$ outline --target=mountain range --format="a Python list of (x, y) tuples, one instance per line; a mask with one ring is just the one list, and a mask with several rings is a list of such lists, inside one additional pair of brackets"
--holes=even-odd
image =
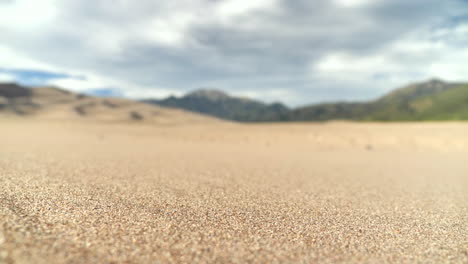
[(315, 121), (340, 120), (369, 121), (413, 121), (436, 120), (468, 120), (468, 83), (453, 83), (435, 79), (423, 82), (415, 83), (402, 87), (374, 100), (366, 102), (341, 102), (316, 104), (295, 108), (290, 108), (281, 103), (267, 103), (247, 98), (231, 96), (224, 92), (212, 89), (203, 89), (197, 90), (180, 97), (171, 96), (164, 99), (145, 99), (140, 102), (121, 98), (106, 98), (74, 93), (63, 89), (52, 87), (31, 88), (12, 83), (0, 83), (0, 115), (7, 116), (29, 116), (43, 118), (60, 118), (71, 119), (76, 118), (94, 120), (147, 121), (162, 123), (168, 123), (182, 121), (194, 122), (221, 119), (245, 122)]
[(321, 104), (302, 107), (293, 110), (288, 113), (286, 120), (291, 121), (319, 121), (335, 119), (374, 121), (412, 121), (435, 120), (468, 120), (468, 84), (456, 83), (450, 83), (435, 79), (424, 82), (415, 83), (395, 90), (373, 101), (357, 103), (344, 103), (344, 102)]
[(230, 96), (222, 91), (205, 89), (197, 90), (181, 97), (172, 96), (164, 99), (154, 99), (144, 100), (144, 102), (168, 107), (179, 108), (225, 119), (246, 122), (289, 121), (323, 121), (340, 119), (341, 120), (372, 121), (407, 121), (430, 120), (468, 120), (468, 84), (446, 82), (436, 79), (412, 84), (395, 90), (375, 100), (366, 102), (341, 102), (316, 104), (291, 109), (280, 103), (268, 104), (250, 99)]
[(229, 95), (219, 90), (207, 89), (201, 89), (192, 92), (182, 97), (176, 97), (172, 96), (161, 100), (153, 99), (143, 100), (143, 102), (167, 107), (178, 108), (213, 116), (224, 119), (230, 120), (247, 122), (264, 121), (276, 121), (282, 118), (285, 118), (290, 109), (281, 103), (276, 103), (268, 104), (247, 98), (235, 97)]

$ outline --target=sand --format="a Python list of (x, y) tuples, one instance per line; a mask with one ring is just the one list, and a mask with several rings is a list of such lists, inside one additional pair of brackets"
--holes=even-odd
[(339, 122), (323, 124), (276, 124), (244, 125), (225, 123), (167, 124), (80, 122), (13, 119), (0, 119), (0, 263), (468, 263), (468, 123), (454, 123), (358, 124)]
[(178, 109), (156, 106), (124, 98), (98, 97), (75, 93), (57, 88), (49, 87), (44, 87), (30, 88), (18, 86), (14, 84), (4, 84), (0, 83), (0, 119), (21, 117), (28, 119), (53, 120), (79, 121), (110, 122), (116, 122), (129, 121), (148, 124), (164, 125), (187, 124), (197, 124), (219, 123), (223, 121), (212, 117)]

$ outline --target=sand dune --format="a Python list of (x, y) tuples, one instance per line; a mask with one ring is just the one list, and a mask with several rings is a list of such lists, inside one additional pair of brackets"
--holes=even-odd
[(1, 130), (0, 145), (0, 262), (11, 263), (377, 263), (468, 263), (468, 123), (375, 124), (331, 123), (326, 124), (242, 125), (227, 123), (184, 124), (170, 126), (159, 126), (143, 123), (100, 123), (76, 121), (63, 122), (38, 119), (0, 119)]
[(57, 88), (49, 87), (26, 88), (12, 84), (0, 84), (0, 95), (4, 95), (0, 101), (0, 115), (10, 117), (23, 117), (52, 120), (71, 120), (94, 121), (109, 121), (120, 122), (124, 121), (141, 122), (161, 124), (193, 123), (222, 122), (217, 119), (181, 110), (161, 107), (150, 105), (127, 99), (113, 98), (100, 98), (71, 92)]

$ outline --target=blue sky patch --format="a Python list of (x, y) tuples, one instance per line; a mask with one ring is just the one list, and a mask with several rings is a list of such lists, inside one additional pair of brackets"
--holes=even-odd
[(57, 79), (67, 78), (80, 79), (86, 79), (82, 76), (74, 76), (62, 73), (58, 73), (45, 71), (26, 69), (14, 69), (0, 68), (0, 73), (8, 74), (14, 76), (15, 81), (23, 85), (32, 86), (37, 86), (46, 85), (50, 80)]
[(124, 95), (118, 90), (114, 88), (98, 88), (100, 89), (95, 89), (87, 91), (88, 94), (103, 97), (120, 97)]

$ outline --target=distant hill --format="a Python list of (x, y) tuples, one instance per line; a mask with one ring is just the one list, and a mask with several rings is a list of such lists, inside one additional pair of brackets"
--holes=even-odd
[(221, 91), (204, 89), (197, 90), (182, 97), (169, 97), (165, 99), (150, 99), (139, 102), (126, 99), (108, 98), (101, 98), (75, 93), (52, 87), (29, 88), (13, 83), (0, 83), (0, 116), (18, 116), (44, 118), (137, 121), (147, 121), (163, 123), (198, 122), (213, 121), (217, 119), (198, 114), (200, 113), (223, 119), (245, 122), (313, 121), (342, 120), (369, 121), (413, 121), (436, 120), (468, 120), (468, 84), (458, 83), (451, 83), (435, 79), (424, 82), (416, 83), (397, 89), (378, 99), (367, 102), (342, 102), (317, 104), (291, 109), (280, 103), (269, 104), (245, 98), (231, 96)]
[(362, 103), (331, 103), (314, 105), (298, 108), (289, 112), (283, 120), (290, 121), (320, 121), (338, 119), (380, 121), (406, 121), (429, 120), (468, 120), (468, 84), (450, 83), (434, 79), (429, 81), (412, 84), (395, 90), (384, 96), (376, 100)]
[(231, 120), (248, 122), (259, 121), (276, 121), (280, 118), (286, 117), (289, 110), (285, 105), (278, 103), (268, 104), (250, 99), (246, 98), (236, 97), (231, 96), (221, 91), (208, 89), (201, 89), (190, 93), (182, 97), (176, 97), (172, 96), (162, 100), (154, 99), (144, 100), (144, 102), (169, 107), (179, 108), (195, 112), (206, 114), (225, 119)]
[(174, 124), (175, 123), (212, 122), (218, 122), (217, 119), (181, 110), (167, 108), (149, 105), (139, 102), (131, 100), (114, 98), (100, 98), (83, 94), (79, 94), (58, 88), (52, 87), (40, 87), (34, 88), (26, 87), (13, 83), (0, 83), (0, 116), (9, 117), (37, 118), (44, 119), (86, 120), (107, 121), (130, 121)]
[(149, 100), (144, 100), (144, 102), (188, 110), (231, 120), (248, 122), (261, 121), (320, 121), (335, 120), (378, 121), (403, 121), (432, 120), (468, 120), (468, 84), (450, 83), (435, 79), (424, 82), (415, 83), (395, 90), (384, 96), (373, 101), (365, 102), (342, 102), (317, 104), (291, 109), (280, 103), (268, 104), (253, 100), (230, 96), (222, 91), (214, 90), (197, 90), (182, 97), (171, 97), (160, 100), (155, 99)]
[(397, 120), (468, 120), (468, 84), (454, 83), (449, 83), (438, 80), (431, 80), (431, 81), (413, 84), (396, 90), (381, 98), (371, 103), (372, 107), (371, 112), (363, 119), (388, 121)]

